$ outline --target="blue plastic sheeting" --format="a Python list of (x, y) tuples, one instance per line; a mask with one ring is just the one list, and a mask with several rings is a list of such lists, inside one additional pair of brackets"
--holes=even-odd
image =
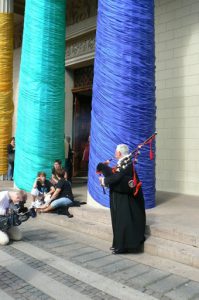
[(17, 121), (16, 144), (16, 153), (14, 179), (17, 186), (25, 190), (29, 191), (31, 188), (38, 171), (45, 171), (50, 177), (52, 165), (55, 159), (61, 159), (64, 163), (64, 143), (65, 89), (65, 22), (66, 2), (63, 0), (28, 0), (26, 3), (21, 65), (20, 72), (20, 84)]
[[(92, 110), (91, 141), (89, 171), (89, 192), (93, 199), (104, 206), (109, 206), (108, 192), (104, 195), (100, 186), (98, 178), (95, 172), (97, 164), (113, 157), (117, 144), (125, 143), (132, 149), (155, 132), (155, 116), (156, 112), (155, 103), (155, 71), (154, 40), (154, 2), (151, 0), (99, 0), (98, 15), (96, 45)], [(143, 188), (146, 208), (154, 207), (155, 203), (155, 161), (149, 160), (149, 146), (145, 146), (142, 151), (137, 168), (138, 173), (143, 184)]]

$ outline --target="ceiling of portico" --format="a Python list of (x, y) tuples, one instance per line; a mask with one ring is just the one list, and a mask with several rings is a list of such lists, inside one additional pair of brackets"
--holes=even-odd
[[(95, 16), (97, 13), (97, 8), (98, 0), (67, 0), (67, 8), (66, 13), (67, 21), (67, 25), (71, 25), (79, 22), (91, 17)], [(15, 0), (14, 3), (14, 11), (15, 13), (20, 15), (24, 15), (25, 0)]]
[(14, 12), (17, 14), (23, 15), (24, 14), (25, 0), (15, 0), (14, 3)]

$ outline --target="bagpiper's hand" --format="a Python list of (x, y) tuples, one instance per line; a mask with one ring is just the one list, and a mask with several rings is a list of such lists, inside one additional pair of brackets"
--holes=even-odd
[(105, 186), (104, 183), (104, 178), (103, 177), (99, 177), (100, 184), (101, 186)]

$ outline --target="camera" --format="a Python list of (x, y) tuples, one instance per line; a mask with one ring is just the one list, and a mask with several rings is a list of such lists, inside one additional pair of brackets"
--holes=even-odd
[(22, 224), (20, 223), (27, 221), (30, 217), (35, 218), (37, 214), (36, 215), (36, 210), (33, 208), (28, 209), (28, 208), (24, 206), (25, 202), (21, 202), (18, 204), (11, 204), (10, 206), (8, 215), (2, 216), (0, 216), (0, 230), (6, 232), (9, 228), (13, 226), (18, 226)]
[(36, 210), (33, 208), (27, 209), (29, 208), (25, 207), (25, 202), (21, 202), (18, 204), (13, 204), (10, 208), (10, 226), (18, 226), (23, 222), (27, 221), (30, 217), (35, 218), (37, 215)]

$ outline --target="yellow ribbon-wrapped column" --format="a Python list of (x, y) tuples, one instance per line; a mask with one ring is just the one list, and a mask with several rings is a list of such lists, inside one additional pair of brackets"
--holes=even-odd
[(9, 144), (12, 132), (13, 101), (13, 38), (13, 0), (0, 0), (0, 175), (6, 174), (8, 165), (7, 158), (7, 145)]

